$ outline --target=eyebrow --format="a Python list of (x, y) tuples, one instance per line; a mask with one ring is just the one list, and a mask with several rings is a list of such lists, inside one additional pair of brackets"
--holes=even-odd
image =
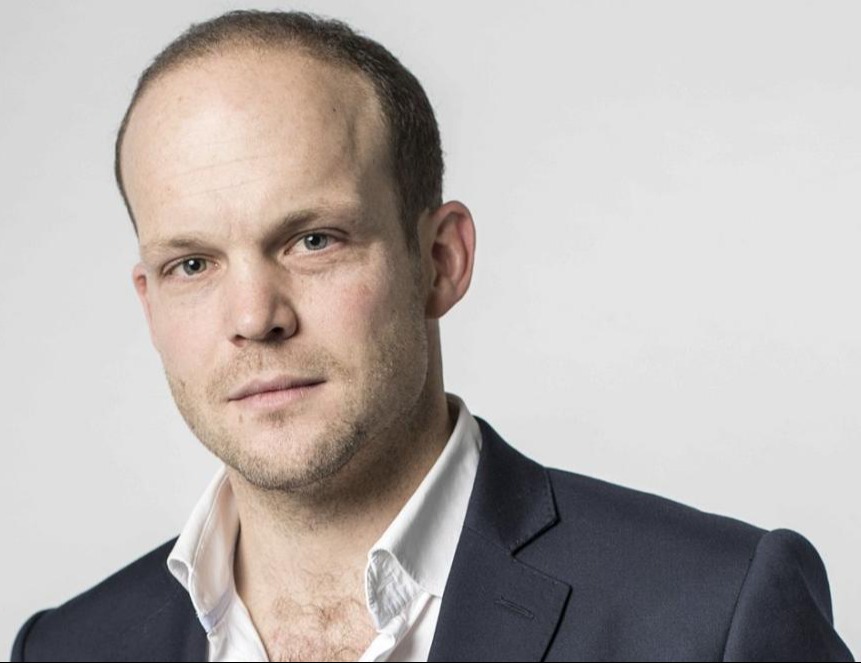
[[(284, 235), (311, 223), (323, 216), (358, 219), (358, 207), (350, 206), (327, 207), (303, 209), (292, 212), (283, 217), (267, 230), (262, 240), (262, 245), (268, 248), (279, 242)], [(203, 234), (192, 232), (169, 238), (155, 239), (140, 245), (140, 253), (143, 260), (154, 261), (166, 254), (176, 250), (204, 250), (212, 245), (213, 239)]]

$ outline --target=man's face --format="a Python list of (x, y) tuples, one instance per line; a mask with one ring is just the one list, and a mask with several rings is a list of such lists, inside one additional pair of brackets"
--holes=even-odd
[[(365, 448), (368, 440), (382, 439), (417, 416), (428, 380), (428, 340), (421, 281), (399, 225), (397, 198), (390, 173), (386, 127), (370, 84), (357, 74), (295, 54), (242, 52), (193, 61), (159, 79), (140, 100), (128, 125), (122, 157), (126, 189), (138, 226), (142, 260), (132, 273), (177, 406), (194, 433), (211, 451), (256, 486), (291, 490), (306, 487), (334, 473)], [(320, 381), (286, 399), (231, 399), (248, 381), (282, 376)]]

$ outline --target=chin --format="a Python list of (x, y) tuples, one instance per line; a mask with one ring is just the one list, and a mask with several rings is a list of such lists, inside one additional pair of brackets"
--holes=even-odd
[(287, 435), (273, 431), (260, 435), (240, 446), (232, 445), (219, 453), (212, 449), (225, 463), (236, 471), (250, 484), (262, 489), (292, 492), (303, 492), (336, 476), (347, 466), (361, 446), (364, 436), (353, 434), (343, 435), (306, 430), (294, 430)]

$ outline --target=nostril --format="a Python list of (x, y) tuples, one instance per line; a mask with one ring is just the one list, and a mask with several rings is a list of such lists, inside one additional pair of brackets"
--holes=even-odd
[(281, 339), (285, 338), (290, 335), (287, 330), (284, 326), (274, 326), (270, 331), (268, 335), (271, 338)]

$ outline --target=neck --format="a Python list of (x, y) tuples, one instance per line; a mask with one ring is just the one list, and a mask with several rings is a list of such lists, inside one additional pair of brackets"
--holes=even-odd
[(433, 398), (425, 399), (412, 418), (363, 447), (346, 466), (317, 490), (299, 493), (264, 491), (249, 483), (229, 467), (228, 473), (235, 496), (241, 525), (234, 562), (234, 572), (237, 591), (253, 613), (253, 606), (269, 606), (287, 596), (316, 604), (349, 596), (363, 600), (363, 575), (368, 551), (389, 525), (435, 462), (450, 436), (456, 421), (457, 411), (449, 406), (441, 387)]

